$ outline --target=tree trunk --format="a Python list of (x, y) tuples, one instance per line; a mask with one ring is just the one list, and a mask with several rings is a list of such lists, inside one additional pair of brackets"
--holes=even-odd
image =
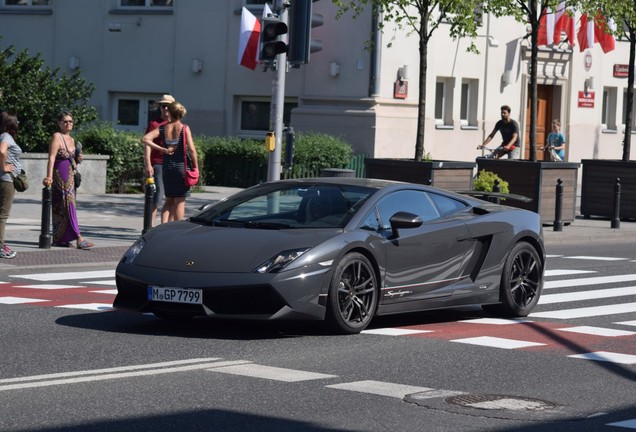
[(529, 147), (529, 157), (531, 161), (536, 162), (537, 158), (536, 128), (537, 118), (537, 74), (538, 42), (539, 21), (537, 17), (536, 2), (532, 1), (530, 2), (530, 18), (532, 31), (531, 34), (531, 48), (530, 81), (530, 125), (529, 136), (530, 140)]
[(418, 109), (417, 120), (417, 127), (415, 153), (415, 161), (422, 161), (424, 153), (425, 118), (426, 112), (426, 88), (427, 66), (428, 23), (428, 14), (424, 12), (420, 21), (419, 42), (419, 53), (420, 57), (419, 80)]

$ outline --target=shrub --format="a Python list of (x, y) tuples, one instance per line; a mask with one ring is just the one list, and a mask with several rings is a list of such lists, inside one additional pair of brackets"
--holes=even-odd
[(474, 180), (473, 187), (475, 191), (479, 191), (492, 192), (496, 179), (499, 183), (500, 192), (507, 194), (509, 193), (509, 186), (508, 182), (503, 180), (496, 174), (492, 172), (484, 170), (480, 170), (477, 176)]
[[(293, 165), (291, 175), (292, 178), (304, 177), (308, 175), (319, 176), (322, 169), (329, 168), (345, 168), (350, 160), (353, 152), (351, 146), (342, 139), (330, 135), (318, 133), (297, 133), (295, 144)], [(283, 160), (286, 153), (283, 151)]]
[(141, 134), (132, 132), (115, 130), (110, 123), (101, 123), (88, 126), (74, 133), (76, 139), (82, 143), (84, 154), (108, 155), (106, 182), (106, 192), (111, 193), (126, 193), (131, 186), (135, 187), (142, 184), (143, 174), (143, 162), (144, 146), (141, 142)]
[(30, 56), (27, 49), (17, 53), (13, 45), (0, 50), (0, 88), (2, 109), (15, 112), (20, 122), (20, 131), (19, 144), (24, 152), (47, 152), (52, 133), (57, 130), (57, 114), (63, 110), (72, 112), (75, 127), (94, 121), (97, 117), (97, 110), (88, 103), (95, 86), (85, 81), (78, 70), (70, 75), (60, 73), (59, 68), (53, 69), (44, 66), (44, 61), (40, 55)]

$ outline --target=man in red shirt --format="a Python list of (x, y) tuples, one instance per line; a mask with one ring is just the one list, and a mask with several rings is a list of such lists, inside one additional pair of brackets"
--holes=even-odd
[[(164, 190), (162, 170), (163, 164), (163, 154), (156, 150), (152, 149), (148, 146), (144, 146), (144, 169), (146, 177), (153, 177), (156, 187), (156, 191), (153, 206), (151, 222), (151, 226), (153, 226), (158, 206), (164, 199)], [(169, 114), (167, 108), (169, 104), (175, 101), (174, 97), (166, 93), (157, 103), (160, 111), (160, 117), (149, 122), (146, 132), (147, 133), (157, 128), (166, 123), (169, 119)], [(156, 144), (161, 145), (160, 139), (158, 137), (155, 141)]]

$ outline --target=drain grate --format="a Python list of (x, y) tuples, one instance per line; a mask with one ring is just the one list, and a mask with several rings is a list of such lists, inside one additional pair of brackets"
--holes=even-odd
[(558, 405), (551, 402), (530, 398), (505, 395), (473, 395), (463, 394), (450, 397), (445, 399), (447, 403), (459, 406), (488, 410), (528, 411), (536, 412), (548, 410), (556, 408)]

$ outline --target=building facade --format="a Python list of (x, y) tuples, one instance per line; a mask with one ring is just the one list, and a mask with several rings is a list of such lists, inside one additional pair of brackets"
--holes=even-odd
[[(187, 120), (195, 134), (262, 138), (270, 127), (270, 103), (275, 72), (259, 67), (254, 71), (237, 65), (241, 10), (245, 5), (255, 16), (262, 16), (264, 0), (0, 0), (0, 45), (41, 54), (47, 65), (70, 71), (80, 68), (83, 77), (97, 86), (91, 101), (103, 120), (112, 121), (118, 128), (143, 131), (156, 110), (155, 100), (169, 92), (188, 108)], [(312, 36), (322, 41), (323, 49), (311, 55), (310, 62), (286, 73), (284, 124), (302, 132), (322, 132), (340, 136), (352, 145), (356, 153), (376, 157), (410, 158), (414, 157), (418, 98), (419, 53), (417, 36), (386, 23), (381, 34), (374, 31), (378, 23), (370, 11), (354, 19), (350, 14), (336, 19), (337, 9), (329, 0), (313, 2), (314, 12), (323, 15), (325, 24), (312, 30)], [(467, 53), (468, 40), (452, 40), (443, 24), (434, 34), (428, 49), (425, 151), (438, 160), (472, 161), (482, 153), (476, 150), (499, 119), (501, 105), (509, 105), (521, 128), (522, 155), (528, 158), (529, 93), (528, 89), (530, 49), (525, 25), (506, 18), (484, 15), (475, 43), (480, 54)], [(538, 104), (537, 144), (543, 144), (553, 118), (560, 118), (567, 142), (566, 160), (572, 162), (593, 158), (621, 159), (624, 127), (629, 42), (617, 41), (615, 50), (604, 55), (599, 45), (582, 52), (564, 42), (557, 46), (540, 48), (538, 68), (539, 99)]]

